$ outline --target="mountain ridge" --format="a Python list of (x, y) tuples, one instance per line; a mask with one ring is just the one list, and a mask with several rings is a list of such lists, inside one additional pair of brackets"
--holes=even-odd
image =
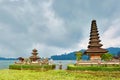
[[(76, 56), (75, 55), (76, 51), (72, 51), (74, 52), (64, 53), (60, 55), (54, 55), (50, 57), (50, 59), (57, 60), (76, 60)], [(110, 47), (106, 49), (110, 52), (108, 53), (110, 53), (114, 55), (115, 56), (117, 56), (119, 52), (120, 55), (120, 47)], [(0, 60), (17, 60), (17, 58), (10, 58), (0, 57)], [(86, 49), (80, 49), (82, 50), (78, 50), (81, 51), (83, 53), (85, 50)]]
[[(56, 60), (76, 60), (76, 56), (75, 55), (76, 51), (71, 52), (66, 54), (67, 53), (59, 55), (55, 55), (51, 56), (51, 59)], [(120, 51), (120, 47), (110, 47), (106, 49), (110, 52), (109, 53), (115, 56), (117, 56)], [(86, 49), (80, 49), (82, 50), (78, 50), (81, 51), (83, 53), (85, 50)], [(83, 59), (84, 61), (84, 58)]]

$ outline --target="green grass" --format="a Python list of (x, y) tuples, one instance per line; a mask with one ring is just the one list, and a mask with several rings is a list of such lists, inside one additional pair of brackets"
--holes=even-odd
[(70, 64), (72, 65), (68, 65), (67, 68), (69, 70), (74, 70), (87, 71), (85, 70), (90, 71), (120, 71), (120, 66), (100, 66), (96, 65), (90, 66), (77, 66)]
[(120, 71), (114, 71), (110, 72), (106, 71), (102, 72), (103, 71), (75, 71), (59, 70), (53, 70), (45, 71), (25, 70), (0, 70), (0, 80), (120, 80)]
[(42, 69), (47, 70), (55, 69), (55, 65), (45, 65), (31, 64), (32, 65), (22, 64), (23, 65), (19, 64), (12, 64), (14, 65), (9, 65), (9, 69), (13, 69), (22, 70), (20, 69), (25, 70), (42, 70), (40, 69), (44, 70)]

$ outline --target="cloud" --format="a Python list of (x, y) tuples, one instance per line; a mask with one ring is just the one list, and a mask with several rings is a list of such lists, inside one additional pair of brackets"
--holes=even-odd
[[(11, 57), (17, 57), (21, 56), (26, 57), (30, 56), (33, 48), (37, 48), (40, 56), (49, 57), (54, 54), (60, 54), (82, 49), (83, 48), (87, 48), (88, 43), (89, 39), (89, 35), (91, 23), (92, 18), (97, 20), (98, 27), (101, 37), (102, 42), (100, 43), (103, 43), (104, 47), (119, 47), (119, 43), (118, 42), (116, 42), (120, 40), (119, 35), (119, 22), (120, 20), (118, 18), (120, 11), (118, 7), (120, 2), (117, 2), (113, 0), (107, 1), (101, 0), (103, 1), (97, 1), (99, 0), (94, 1), (90, 1), (74, 0), (76, 1), (70, 0), (38, 0), (0, 0), (0, 37), (1, 35), (0, 42), (0, 56)], [(112, 21), (114, 20), (115, 22)]]
[(105, 47), (115, 46), (118, 47), (120, 46), (119, 42), (120, 40), (120, 35), (119, 37), (120, 33), (119, 34), (120, 30), (120, 26), (119, 28), (120, 24), (120, 19), (117, 19), (111, 22), (111, 26), (109, 27), (108, 28), (103, 34), (102, 36), (103, 42), (105, 45)]
[[(10, 52), (5, 52), (7, 57), (12, 57), (17, 55), (20, 56), (28, 56), (23, 54), (29, 53), (31, 52), (27, 51), (30, 47), (32, 51), (32, 47), (34, 44), (38, 44), (42, 46), (43, 45), (47, 45), (46, 48), (47, 49), (52, 53), (52, 49), (56, 47), (58, 49), (63, 46), (66, 47), (70, 45), (72, 45), (72, 43), (66, 43), (69, 41), (67, 40), (72, 41), (72, 40), (73, 39), (69, 40), (71, 37), (66, 35), (68, 35), (68, 34), (65, 27), (64, 21), (58, 16), (56, 14), (52, 8), (53, 0), (39, 1), (36, 3), (34, 3), (31, 1), (24, 0), (26, 1), (19, 1), (13, 5), (13, 3), (4, 2), (4, 5), (2, 5), (1, 9), (3, 13), (1, 14), (2, 18), (0, 21), (1, 21), (1, 24), (0, 29), (5, 32), (1, 32), (1, 34), (6, 34), (6, 36), (3, 36), (2, 40), (1, 38), (1, 44), (3, 44), (3, 46), (7, 48), (6, 50)], [(59, 53), (57, 52), (62, 50), (60, 50), (56, 51), (56, 53)], [(5, 54), (1, 54), (2, 57)], [(46, 52), (46, 57), (47, 55), (48, 52)], [(3, 51), (1, 50), (0, 52), (2, 53)], [(48, 49), (48, 47), (51, 49), (51, 50)], [(53, 48), (52, 48), (49, 47), (52, 46)], [(64, 51), (60, 52), (62, 53)], [(7, 47), (8, 45), (8, 49)]]
[[(30, 51), (32, 49), (36, 48), (38, 50), (39, 54), (39, 56), (44, 57), (50, 57), (52, 55), (50, 54), (55, 55), (60, 55), (62, 53), (68, 53), (74, 50), (72, 49), (67, 49), (53, 46), (51, 46), (44, 44), (38, 43), (34, 43), (32, 47), (27, 50)], [(56, 54), (56, 52), (57, 52), (57, 53)]]

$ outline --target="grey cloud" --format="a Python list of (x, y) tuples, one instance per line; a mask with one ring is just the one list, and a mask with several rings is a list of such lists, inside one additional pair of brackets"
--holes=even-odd
[[(76, 49), (77, 45), (85, 38), (89, 36), (89, 28), (90, 30), (91, 19), (97, 19), (98, 25), (100, 30), (104, 30), (100, 32), (107, 30), (110, 25), (107, 24), (117, 17), (115, 16), (120, 14), (117, 13), (120, 13), (118, 8), (116, 7), (119, 7), (118, 3), (120, 3), (112, 0), (106, 1), (101, 1), (95, 0), (97, 1), (69, 0), (11, 0), (5, 0), (0, 2), (0, 37), (1, 35), (0, 44), (0, 56), (26, 56), (30, 55), (32, 48), (38, 47), (38, 49), (40, 49), (41, 56), (46, 56), (59, 53), (64, 53), (64, 51), (69, 51), (66, 49), (70, 49), (71, 51)], [(116, 4), (116, 5), (113, 4), (117, 3)]]
[[(0, 43), (4, 45), (1, 45), (7, 48), (5, 49), (8, 51), (6, 55), (9, 56), (13, 56), (8, 53), (9, 51), (11, 54), (24, 55), (26, 50), (31, 47), (35, 43), (45, 44), (49, 46), (64, 47), (70, 47), (73, 43), (71, 42), (72, 40), (71, 36), (67, 36), (66, 28), (64, 28), (64, 22), (60, 22), (63, 20), (61, 19), (52, 11), (51, 6), (52, 4), (46, 1), (47, 2), (43, 1), (45, 2), (38, 1), (38, 3), (33, 4), (32, 1), (27, 1), (29, 2), (24, 2), (24, 4), (19, 5), (16, 1), (15, 3), (9, 2), (3, 3), (5, 4), (0, 6), (2, 6), (0, 9), (3, 12), (0, 14), (1, 18), (0, 23), (1, 23), (0, 27), (1, 27), (3, 32), (1, 32), (1, 33), (2, 39), (0, 41), (1, 41)], [(46, 6), (46, 11), (43, 10), (43, 6), (45, 8)], [(48, 14), (45, 15), (45, 12), (48, 11)], [(47, 3), (44, 5), (42, 4)], [(2, 35), (6, 35), (4, 36), (2, 36)], [(2, 53), (2, 50), (1, 51)]]

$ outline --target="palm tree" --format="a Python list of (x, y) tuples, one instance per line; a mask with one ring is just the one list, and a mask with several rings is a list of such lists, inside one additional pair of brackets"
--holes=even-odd
[(82, 52), (81, 51), (77, 51), (76, 54), (76, 60), (78, 61), (82, 59)]

